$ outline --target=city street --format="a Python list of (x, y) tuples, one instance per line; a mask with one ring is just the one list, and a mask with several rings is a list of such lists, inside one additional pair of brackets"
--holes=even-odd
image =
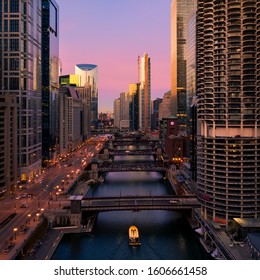
[(59, 161), (53, 166), (43, 169), (42, 175), (35, 179), (34, 181), (27, 184), (25, 189), (18, 186), (16, 193), (12, 197), (10, 196), (0, 201), (0, 236), (1, 240), (0, 247), (0, 259), (8, 259), (7, 253), (16, 252), (19, 242), (25, 242), (40, 220), (42, 215), (46, 209), (55, 209), (64, 207), (67, 202), (66, 194), (87, 165), (91, 162), (93, 157), (102, 149), (105, 138), (99, 139), (97, 136), (95, 139), (87, 141), (87, 143), (69, 155), (67, 161)]

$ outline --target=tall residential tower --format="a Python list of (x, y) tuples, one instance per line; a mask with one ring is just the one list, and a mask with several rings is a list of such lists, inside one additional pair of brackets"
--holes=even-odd
[(226, 223), (234, 217), (247, 218), (260, 218), (260, 82), (259, 78), (260, 70), (260, 2), (256, 0), (235, 0), (231, 1), (219, 0), (198, 0), (197, 45), (197, 94), (198, 98), (197, 109), (198, 122), (197, 143), (197, 186), (199, 198), (202, 206), (202, 215), (206, 218)]

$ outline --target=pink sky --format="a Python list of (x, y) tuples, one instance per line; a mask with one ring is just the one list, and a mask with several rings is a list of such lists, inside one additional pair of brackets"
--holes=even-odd
[(118, 98), (121, 92), (128, 91), (129, 83), (134, 83), (138, 82), (138, 73), (137, 56), (147, 52), (151, 60), (151, 87), (152, 101), (158, 97), (162, 97), (164, 93), (170, 89), (170, 6), (171, 0), (77, 0), (57, 0), (60, 11), (60, 55), (62, 63), (62, 74), (73, 74), (75, 64), (85, 63), (98, 65), (99, 112), (113, 111), (113, 101)]

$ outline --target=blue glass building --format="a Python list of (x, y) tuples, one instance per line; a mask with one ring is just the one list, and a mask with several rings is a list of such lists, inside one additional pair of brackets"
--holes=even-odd
[(59, 7), (55, 0), (42, 0), (42, 154), (43, 162), (48, 163), (46, 162), (54, 160), (57, 154), (58, 136), (58, 100), (59, 78)]

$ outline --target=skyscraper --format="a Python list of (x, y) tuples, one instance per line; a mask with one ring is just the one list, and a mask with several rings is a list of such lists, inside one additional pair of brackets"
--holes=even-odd
[(133, 83), (129, 84), (129, 92), (130, 96), (129, 109), (130, 130), (135, 131), (137, 131), (139, 126), (139, 105), (138, 101), (139, 91), (139, 84), (137, 83)]
[(59, 8), (55, 0), (42, 0), (42, 151), (43, 161), (47, 163), (49, 161), (54, 160), (57, 154), (58, 134), (58, 100), (59, 78)]
[(259, 79), (260, 59), (260, 24), (259, 20), (260, 12), (260, 1), (250, 1), (241, 0), (231, 1), (208, 1), (198, 0), (197, 45), (197, 114), (198, 120), (197, 143), (197, 157), (198, 161), (197, 172), (197, 184), (199, 199), (202, 206), (202, 215), (206, 218), (226, 223), (234, 217), (251, 218), (260, 218), (260, 212), (260, 83)]
[(178, 117), (179, 131), (183, 130), (184, 131), (186, 127), (186, 118), (187, 114), (186, 97), (186, 61), (187, 57), (186, 46), (186, 36), (187, 18), (190, 12), (194, 6), (194, 0), (172, 0), (171, 7), (171, 84), (172, 106), (172, 115)]
[(151, 123), (151, 75), (150, 58), (146, 52), (142, 57), (138, 56), (138, 72), (139, 94), (139, 129), (144, 130), (142, 131), (147, 131), (150, 129)]
[(80, 86), (84, 87), (90, 85), (91, 89), (91, 116), (92, 126), (97, 127), (98, 123), (98, 69), (97, 65), (91, 64), (79, 64), (75, 65), (75, 74), (81, 75), (80, 76)]
[(41, 125), (41, 72), (41, 20), (42, 6), (41, 0), (27, 1), (29, 0), (20, 1), (18, 0), (0, 1), (0, 20), (1, 24), (0, 35), (0, 95), (16, 95), (18, 103), (18, 150), (17, 154), (19, 179), (25, 181), (40, 173), (41, 169), (42, 132)]

